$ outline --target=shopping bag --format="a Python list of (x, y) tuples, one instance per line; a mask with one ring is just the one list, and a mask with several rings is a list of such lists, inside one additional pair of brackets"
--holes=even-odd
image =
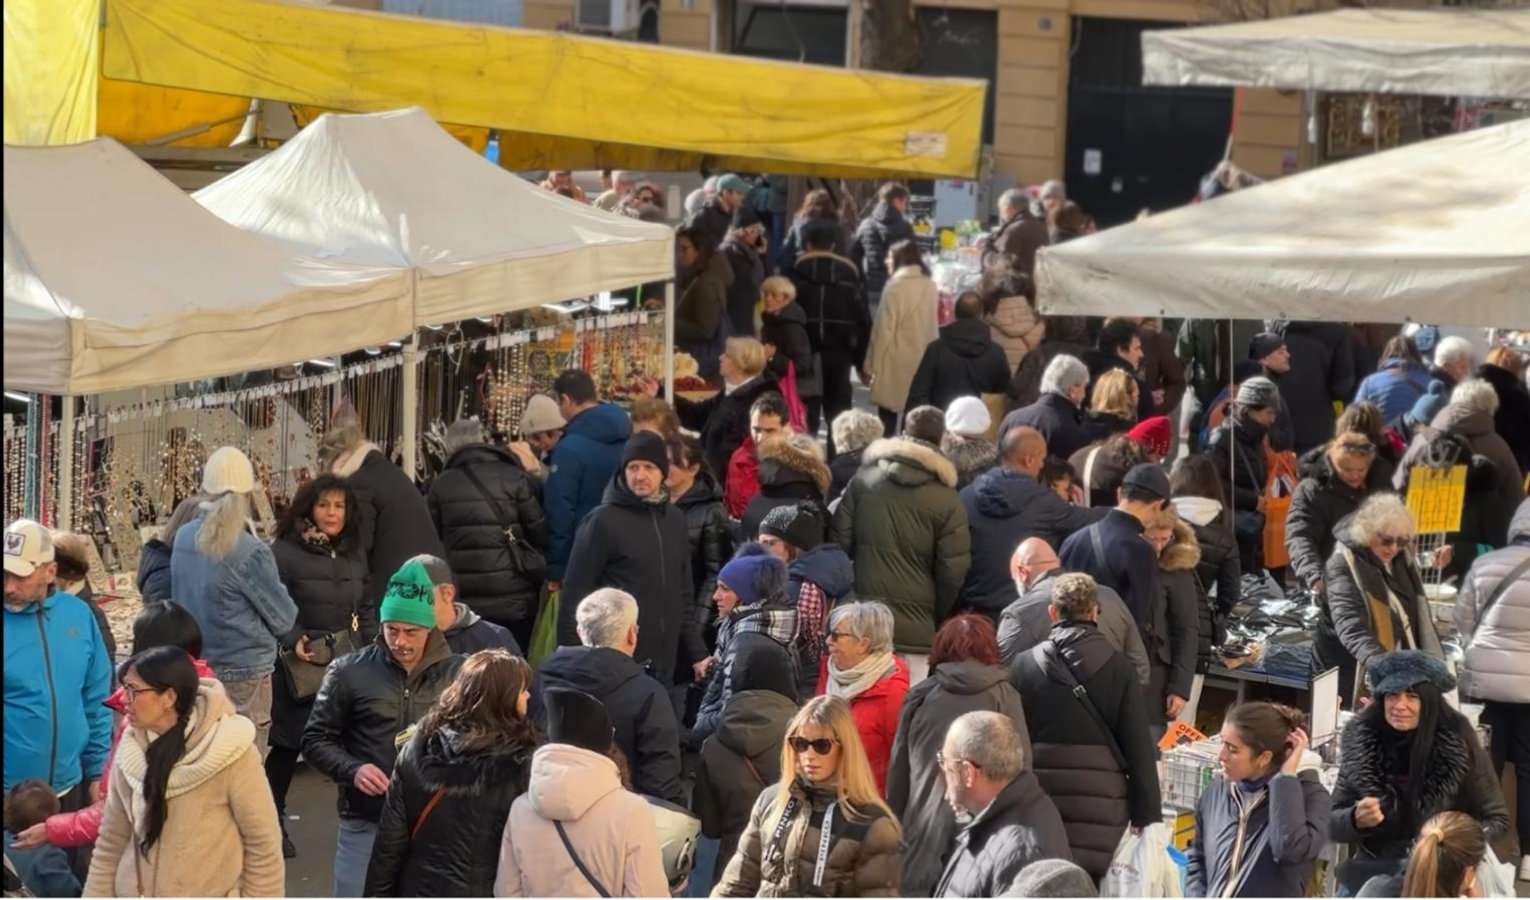
[(1512, 863), (1501, 863), (1490, 844), (1484, 860), (1477, 870), (1476, 877), (1483, 898), (1516, 898), (1515, 883), (1516, 874)]
[(1286, 521), (1295, 487), (1299, 480), (1296, 468), (1296, 458), (1294, 453), (1289, 451), (1279, 452), (1272, 451), (1266, 442), (1266, 456), (1269, 475), (1265, 491), (1265, 522), (1263, 534), (1263, 563), (1266, 568), (1279, 568), (1290, 564), (1290, 557), (1286, 542)]
[(805, 404), (801, 398), (797, 388), (797, 380), (795, 366), (793, 362), (788, 361), (786, 376), (778, 382), (782, 396), (788, 412), (789, 425), (795, 433), (802, 434), (807, 433), (807, 414)]
[(530, 647), (526, 648), (528, 662), (534, 669), (544, 659), (557, 649), (557, 625), (559, 606), (560, 590), (549, 590), (534, 625)]
[(1147, 826), (1138, 834), (1133, 834), (1130, 829), (1124, 834), (1100, 887), (1100, 897), (1175, 898), (1184, 896), (1178, 867), (1169, 854), (1172, 835), (1163, 823), (1154, 823)]

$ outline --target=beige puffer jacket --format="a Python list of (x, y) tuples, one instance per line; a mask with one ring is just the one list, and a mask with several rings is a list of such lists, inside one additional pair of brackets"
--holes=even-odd
[(1045, 323), (1025, 297), (1014, 296), (1000, 299), (993, 313), (984, 317), (991, 328), (992, 338), (1004, 351), (1012, 374), (1017, 369), (1027, 353), (1041, 343), (1045, 336)]

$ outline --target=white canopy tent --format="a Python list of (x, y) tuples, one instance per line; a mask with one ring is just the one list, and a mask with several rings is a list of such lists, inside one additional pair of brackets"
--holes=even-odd
[(322, 258), (359, 264), (416, 268), (415, 324), (421, 327), (536, 306), (674, 278), (673, 234), (669, 228), (600, 211), (543, 190), (485, 160), (453, 138), (420, 109), (364, 115), (324, 114), (276, 151), (194, 194), (196, 200), (227, 222)]
[(1142, 37), (1144, 84), (1179, 86), (1244, 86), (1307, 90), (1530, 99), (1530, 9), (1345, 9), (1328, 12), (1233, 24), (1145, 32)]
[(207, 212), (118, 142), (106, 138), (67, 147), (4, 148), (4, 387), (15, 390), (64, 395), (87, 394), (185, 381), (271, 367), (397, 339), (411, 331), (411, 288), (407, 271), (310, 258), (226, 224)]
[(1118, 227), (1040, 252), (1037, 269), (1040, 304), (1048, 314), (1123, 315), (1428, 323), (1530, 329), (1530, 121), (1521, 121), (1431, 140), (1308, 171)]

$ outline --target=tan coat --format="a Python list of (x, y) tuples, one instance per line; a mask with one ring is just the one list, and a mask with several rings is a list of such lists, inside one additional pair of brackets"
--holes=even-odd
[(178, 896), (213, 897), (280, 897), (285, 895), (285, 869), (276, 810), (259, 753), (254, 747), (255, 725), (236, 713), (218, 681), (203, 678), (193, 712), (184, 755), (170, 773), (167, 815), (160, 837), (144, 859), (135, 849), (148, 825), (143, 789), (149, 738), (144, 730), (130, 726), (124, 731), (117, 750), (103, 819), (84, 891), (85, 897)]
[(874, 377), (870, 390), (872, 401), (879, 406), (897, 412), (903, 411), (912, 382), (927, 346), (938, 337), (939, 295), (935, 283), (916, 266), (906, 266), (896, 271), (887, 282), (876, 317), (866, 358), (865, 371)]
[(668, 897), (670, 893), (654, 819), (645, 800), (622, 787), (615, 763), (607, 757), (567, 744), (546, 744), (534, 753), (529, 791), (515, 800), (505, 825), (494, 892), (496, 897), (599, 897), (597, 890), (577, 867), (555, 828), (560, 821), (584, 864), (613, 897)]
[(984, 317), (991, 328), (993, 340), (1004, 350), (1011, 373), (1016, 370), (1027, 353), (1041, 343), (1045, 335), (1045, 323), (1024, 296), (1014, 296), (1000, 299), (994, 312)]

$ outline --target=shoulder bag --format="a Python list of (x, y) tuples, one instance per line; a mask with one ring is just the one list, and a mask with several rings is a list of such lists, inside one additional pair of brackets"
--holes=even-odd
[(494, 495), (490, 493), (475, 472), (473, 466), (467, 465), (461, 470), (491, 507), (503, 532), (512, 563), (516, 571), (533, 584), (544, 582), (547, 571), (546, 556), (525, 538), (517, 536), (508, 511)]
[(1059, 652), (1054, 642), (1048, 639), (1032, 649), (1033, 657), (1042, 671), (1055, 681), (1068, 688), (1101, 733), (1108, 748), (1123, 773), (1129, 771), (1129, 765), (1110, 727), (1071, 667)]

